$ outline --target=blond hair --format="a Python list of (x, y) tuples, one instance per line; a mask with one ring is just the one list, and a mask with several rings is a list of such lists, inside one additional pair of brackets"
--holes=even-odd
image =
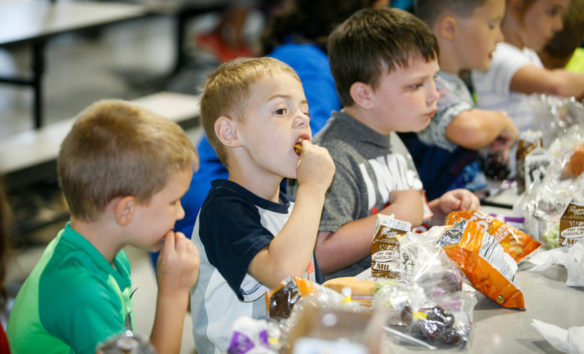
[(155, 193), (164, 188), (171, 173), (197, 168), (198, 160), (195, 148), (180, 126), (170, 120), (136, 104), (120, 100), (102, 100), (91, 105), (79, 114), (73, 126), (61, 145), (58, 158), (58, 166), (59, 180), (72, 216), (88, 221), (92, 221), (103, 212), (107, 204), (115, 198), (125, 196), (134, 196), (140, 204), (147, 204)]
[(222, 64), (214, 71), (210, 73), (205, 83), (200, 105), (201, 118), (207, 139), (224, 165), (228, 167), (226, 149), (216, 136), (214, 126), (219, 117), (226, 116), (232, 119), (245, 119), (242, 115), (250, 94), (252, 85), (267, 77), (282, 72), (288, 73), (300, 81), (299, 77), (291, 67), (277, 59), (266, 57), (252, 58), (238, 59)]

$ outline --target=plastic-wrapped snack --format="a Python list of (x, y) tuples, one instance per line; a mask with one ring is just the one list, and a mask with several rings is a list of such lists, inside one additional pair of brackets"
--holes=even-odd
[[(290, 331), (284, 350), (285, 353), (322, 353), (323, 347), (330, 353), (332, 348), (347, 350), (350, 348), (357, 351), (350, 353), (373, 353), (380, 352), (381, 346), (381, 322), (383, 318), (370, 311), (357, 311), (346, 307), (332, 306), (312, 301), (311, 295), (301, 300), (302, 305), (295, 309), (297, 323)], [(309, 338), (310, 342), (303, 342)]]
[(542, 245), (540, 243), (522, 231), (479, 210), (468, 210), (466, 211), (459, 211), (450, 213), (447, 218), (446, 223), (451, 225), (461, 220), (466, 220), (473, 221), (477, 224), (485, 228), (486, 231), (497, 240), (507, 254), (508, 253), (518, 263)]
[(563, 178), (574, 178), (579, 176), (584, 173), (584, 144), (581, 144), (574, 147), (571, 155), (569, 159), (563, 168), (561, 176)]
[(448, 256), (457, 263), (473, 286), (479, 290), (492, 300), (504, 307), (525, 309), (523, 293), (513, 282), (517, 268), (517, 264), (511, 256), (506, 253), (498, 242), (483, 227), (472, 221), (464, 219), (454, 224), (452, 228), (445, 232), (439, 243), (443, 248)]
[(290, 315), (292, 309), (296, 303), (300, 298), (309, 294), (316, 290), (316, 285), (309, 280), (299, 277), (287, 277), (280, 285), (269, 292), (266, 292), (266, 300), (268, 315), (270, 319), (287, 319)]
[[(371, 306), (371, 302), (373, 298), (375, 286), (375, 281), (371, 280), (360, 280), (353, 277), (341, 277), (337, 278), (331, 279), (321, 284), (325, 287), (335, 290), (344, 296), (350, 297), (344, 301), (355, 301), (364, 306)], [(349, 294), (346, 293), (345, 289), (349, 289)]]
[(517, 189), (518, 193), (524, 193), (526, 185), (525, 182), (525, 158), (530, 152), (539, 147), (542, 147), (543, 143), (541, 131), (526, 130), (528, 131), (521, 132), (519, 136), (517, 149), (516, 152), (516, 171)]
[(241, 317), (236, 320), (233, 326), (233, 332), (227, 354), (259, 354), (278, 353), (269, 343), (268, 322), (264, 320), (259, 320), (248, 317)]
[(374, 302), (376, 310), (381, 307), (387, 309), (386, 331), (399, 341), (405, 340), (415, 344), (425, 344), (425, 348), (432, 349), (436, 346), (443, 347), (461, 347), (465, 346), (470, 336), (472, 325), (472, 313), (475, 303), (474, 292), (456, 291), (437, 296), (429, 295), (416, 283), (387, 284), (376, 293)]

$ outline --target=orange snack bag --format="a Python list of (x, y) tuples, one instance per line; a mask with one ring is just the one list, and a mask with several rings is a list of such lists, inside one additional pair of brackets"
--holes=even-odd
[(447, 217), (446, 224), (451, 225), (458, 221), (465, 219), (474, 222), (482, 227), (500, 243), (506, 253), (507, 253), (518, 263), (542, 245), (540, 243), (522, 231), (479, 210), (469, 210), (465, 211), (459, 211), (450, 213)]
[(295, 303), (301, 298), (311, 293), (316, 290), (316, 284), (308, 280), (301, 277), (293, 276), (295, 277), (289, 277), (283, 281), (282, 281), (280, 285), (270, 291), (265, 293), (266, 299), (266, 304), (269, 318), (277, 318), (284, 319), (288, 318)]
[(438, 243), (442, 246), (448, 256), (455, 261), (473, 286), (492, 300), (504, 307), (524, 309), (525, 307), (523, 294), (519, 288), (512, 282), (517, 268), (517, 264), (510, 255), (504, 252), (500, 244), (479, 224), (466, 220), (461, 220), (443, 234)]

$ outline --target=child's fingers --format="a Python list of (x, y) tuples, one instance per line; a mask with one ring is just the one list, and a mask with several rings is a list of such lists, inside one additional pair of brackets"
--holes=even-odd
[(172, 231), (168, 231), (164, 237), (164, 242), (162, 250), (163, 253), (166, 250), (174, 250), (175, 248), (175, 233)]
[(180, 253), (184, 252), (187, 246), (188, 241), (185, 236), (182, 232), (175, 232), (174, 235), (175, 247), (176, 251)]

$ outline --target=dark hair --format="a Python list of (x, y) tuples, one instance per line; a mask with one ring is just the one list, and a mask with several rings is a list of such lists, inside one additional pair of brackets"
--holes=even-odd
[(456, 15), (464, 18), (470, 16), (477, 8), (481, 7), (485, 4), (486, 0), (415, 0), (414, 9), (415, 15), (431, 26), (433, 26), (440, 16), (446, 11), (451, 11)]
[(563, 29), (557, 32), (548, 44), (544, 47), (543, 52), (546, 56), (556, 59), (560, 63), (560, 67), (563, 67), (567, 63), (574, 52), (584, 41), (584, 0), (571, 0), (570, 4), (563, 16)]
[(269, 54), (275, 47), (283, 43), (289, 35), (294, 37), (299, 41), (303, 41), (318, 44), (325, 52), (328, 35), (335, 27), (359, 9), (371, 7), (377, 0), (293, 0), (291, 6), (282, 10), (281, 12), (272, 17), (261, 37), (262, 53), (264, 55)]
[(411, 58), (421, 55), (426, 61), (437, 60), (438, 54), (438, 46), (436, 38), (429, 27), (418, 18), (403, 10), (386, 8), (372, 9), (360, 10), (349, 18), (330, 35), (328, 44), (329, 60), (338, 93), (343, 106), (351, 106), (354, 102), (350, 94), (350, 88), (356, 82), (363, 82), (376, 88), (383, 73), (393, 71), (397, 66), (407, 68)]

